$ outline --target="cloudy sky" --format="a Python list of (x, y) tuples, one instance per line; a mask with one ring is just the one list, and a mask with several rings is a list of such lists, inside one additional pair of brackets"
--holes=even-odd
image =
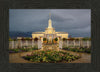
[(72, 36), (83, 37), (90, 37), (91, 35), (91, 10), (89, 9), (9, 9), (9, 31), (27, 32), (43, 31), (44, 31), (46, 27), (48, 27), (49, 12), (50, 14), (51, 12), (52, 26), (56, 29), (54, 30), (62, 32), (66, 32), (70, 33), (68, 34)]

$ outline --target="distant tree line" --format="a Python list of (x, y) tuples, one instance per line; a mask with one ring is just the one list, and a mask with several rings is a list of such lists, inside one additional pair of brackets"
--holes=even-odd
[[(81, 39), (72, 37), (73, 38), (67, 38), (69, 39), (65, 38), (61, 39), (64, 41), (69, 40), (78, 40), (76, 41), (80, 40), (87, 41), (87, 40), (91, 40), (91, 38), (90, 37), (86, 37), (82, 38)], [(25, 37), (24, 39), (24, 37), (20, 40), (31, 40), (33, 39), (29, 37)], [(10, 37), (9, 36), (9, 41), (16, 41), (18, 39), (13, 39)], [(48, 39), (44, 38), (43, 37), (43, 41), (46, 41)], [(37, 39), (39, 38), (34, 38), (35, 41), (39, 40)], [(58, 41), (58, 38), (53, 39), (56, 41)]]
[(78, 38), (70, 38), (66, 39), (68, 38), (63, 38), (63, 41), (70, 40), (83, 40), (84, 41), (91, 40), (91, 38), (87, 37), (85, 37), (80, 39)]
[[(32, 40), (32, 38), (28, 37), (23, 38), (23, 36), (21, 40), (23, 41), (24, 40)], [(9, 36), (9, 41), (15, 41), (20, 40), (15, 38), (14, 39), (10, 37)]]

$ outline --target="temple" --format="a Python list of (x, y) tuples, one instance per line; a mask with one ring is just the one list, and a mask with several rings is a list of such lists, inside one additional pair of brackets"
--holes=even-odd
[(67, 38), (66, 39), (68, 38), (68, 33), (66, 32), (56, 32), (54, 28), (52, 26), (51, 14), (50, 13), (48, 23), (48, 27), (46, 28), (44, 32), (33, 32), (32, 34), (32, 38), (35, 39), (36, 38), (41, 39), (42, 43), (43, 42), (43, 38), (45, 38), (50, 42), (52, 43), (53, 39), (57, 38), (59, 43), (59, 39)]

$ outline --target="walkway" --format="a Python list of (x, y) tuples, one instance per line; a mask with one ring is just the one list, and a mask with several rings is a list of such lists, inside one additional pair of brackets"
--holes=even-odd
[(79, 56), (82, 57), (76, 60), (71, 62), (72, 63), (91, 63), (91, 54), (85, 53), (74, 52), (70, 51), (62, 50), (63, 51), (70, 53), (70, 54)]

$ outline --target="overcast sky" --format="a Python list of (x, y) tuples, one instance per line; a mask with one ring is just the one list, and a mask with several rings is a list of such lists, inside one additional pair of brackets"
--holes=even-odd
[(86, 37), (91, 36), (91, 10), (89, 9), (9, 9), (9, 31), (13, 31), (26, 32), (44, 31), (46, 27), (48, 27), (49, 12), (50, 14), (51, 12), (52, 25), (55, 29), (57, 31), (64, 32), (68, 32), (70, 36), (71, 35), (83, 37)]

